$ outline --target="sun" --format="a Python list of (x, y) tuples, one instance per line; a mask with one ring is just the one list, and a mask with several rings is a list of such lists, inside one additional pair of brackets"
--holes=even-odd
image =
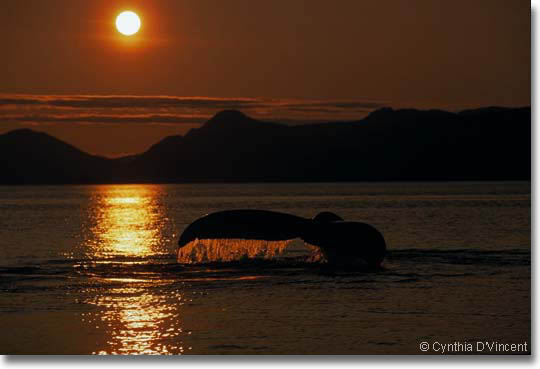
[(131, 36), (138, 32), (140, 28), (141, 24), (140, 18), (137, 14), (132, 11), (124, 11), (118, 15), (116, 19), (116, 27), (119, 32), (127, 36)]

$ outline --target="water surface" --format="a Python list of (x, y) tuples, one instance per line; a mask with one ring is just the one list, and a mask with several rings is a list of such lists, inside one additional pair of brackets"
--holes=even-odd
[[(530, 340), (530, 183), (354, 183), (56, 186), (0, 187), (0, 345), (2, 354), (42, 353), (75, 354), (101, 353), (198, 354), (336, 354), (419, 353), (418, 344), (424, 341), (494, 341), (516, 343)], [(382, 231), (390, 250), (382, 272), (339, 270), (293, 258), (242, 261), (201, 265), (180, 265), (176, 263), (176, 242), (185, 226), (208, 212), (239, 208), (269, 209), (309, 217), (327, 209), (347, 219), (368, 222)]]

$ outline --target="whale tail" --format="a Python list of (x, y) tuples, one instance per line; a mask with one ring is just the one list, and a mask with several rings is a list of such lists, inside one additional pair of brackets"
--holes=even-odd
[(316, 247), (321, 252), (328, 263), (343, 266), (358, 264), (366, 264), (370, 267), (376, 267), (380, 265), (385, 256), (386, 246), (383, 236), (373, 227), (364, 223), (344, 221), (340, 216), (330, 212), (321, 212), (311, 219), (284, 213), (262, 210), (241, 209), (217, 212), (201, 217), (187, 227), (179, 239), (178, 261), (182, 263), (212, 261), (226, 261), (243, 256), (252, 257), (257, 256), (272, 257), (282, 251), (292, 239), (300, 238), (308, 245)]

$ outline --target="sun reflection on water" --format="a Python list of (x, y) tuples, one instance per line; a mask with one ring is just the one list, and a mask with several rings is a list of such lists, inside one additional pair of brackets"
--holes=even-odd
[(136, 257), (144, 258), (151, 255), (167, 253), (162, 246), (163, 241), (167, 241), (162, 233), (163, 225), (168, 219), (157, 202), (160, 188), (155, 186), (134, 185), (132, 186), (100, 186), (93, 199), (91, 236), (87, 243), (93, 258), (109, 258), (117, 256)]
[[(180, 323), (180, 307), (183, 303), (183, 295), (177, 290), (169, 286), (174, 282), (165, 278), (158, 270), (145, 269), (154, 257), (168, 254), (167, 244), (171, 241), (164, 233), (165, 225), (168, 219), (159, 200), (162, 189), (158, 186), (131, 185), (127, 186), (96, 186), (92, 199), (89, 233), (85, 246), (92, 263), (98, 272), (90, 277), (98, 279), (99, 291), (93, 290), (92, 296), (85, 301), (89, 304), (96, 306), (97, 310), (83, 315), (82, 320), (87, 323), (102, 337), (100, 349), (93, 354), (180, 354), (184, 352), (181, 336), (183, 332)], [(170, 238), (176, 237), (171, 233)]]
[[(183, 332), (178, 307), (182, 305), (182, 294), (174, 293), (167, 296), (163, 295), (150, 293), (146, 287), (132, 287), (112, 288), (108, 294), (100, 295), (95, 301), (89, 302), (98, 306), (102, 313), (89, 321), (98, 328), (102, 325), (110, 336), (105, 348), (93, 354), (182, 354), (185, 350), (180, 337)], [(171, 303), (166, 300), (171, 298), (176, 299), (177, 303)]]

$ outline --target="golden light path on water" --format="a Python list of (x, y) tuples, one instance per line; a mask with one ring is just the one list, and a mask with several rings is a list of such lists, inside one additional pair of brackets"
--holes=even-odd
[(92, 257), (108, 257), (115, 256), (142, 257), (164, 252), (158, 248), (161, 238), (161, 225), (168, 219), (156, 201), (160, 191), (159, 187), (140, 185), (135, 186), (107, 186), (99, 187), (99, 192), (92, 198), (95, 203), (93, 215), (96, 221), (92, 229), (94, 239), (91, 243)]
[(110, 337), (107, 341), (107, 347), (93, 353), (98, 354), (177, 354), (185, 352), (179, 337), (182, 333), (182, 328), (179, 324), (179, 312), (177, 306), (182, 304), (182, 296), (179, 292), (167, 298), (176, 297), (178, 301), (175, 305), (167, 302), (165, 297), (150, 293), (146, 287), (137, 284), (134, 288), (128, 285), (134, 281), (126, 281), (126, 286), (111, 289), (108, 294), (98, 297), (95, 304), (103, 309), (100, 318), (90, 322), (100, 328), (99, 324), (105, 326)]
[(163, 242), (167, 241), (162, 234), (163, 222), (167, 221), (167, 217), (158, 202), (160, 186), (132, 185), (128, 186), (96, 186), (93, 196), (91, 236), (86, 245), (96, 263), (112, 269), (109, 276), (96, 276), (105, 287), (95, 296), (86, 302), (98, 307), (98, 313), (86, 313), (82, 320), (89, 323), (96, 329), (104, 330), (107, 336), (106, 345), (93, 354), (178, 354), (184, 352), (179, 336), (182, 332), (179, 308), (183, 303), (183, 296), (179, 290), (163, 290), (174, 281), (162, 279), (159, 273), (135, 272), (127, 276), (118, 276), (112, 271), (117, 267), (120, 273), (124, 273), (125, 268), (134, 265), (133, 258), (140, 259), (142, 264), (147, 257), (165, 254)]

